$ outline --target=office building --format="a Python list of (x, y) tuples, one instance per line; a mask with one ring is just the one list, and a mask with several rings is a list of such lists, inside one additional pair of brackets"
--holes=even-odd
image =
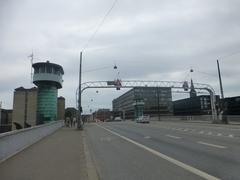
[[(199, 96), (191, 96), (191, 98), (188, 98), (174, 101), (173, 104), (174, 115), (186, 116), (191, 115), (210, 115), (211, 113), (211, 103), (210, 96), (208, 95), (203, 95)], [(218, 105), (219, 100), (219, 96), (216, 96), (216, 102)]]
[(226, 110), (225, 114), (228, 115), (240, 115), (240, 96), (235, 96), (237, 97), (232, 97), (224, 98), (224, 100), (221, 99), (221, 102), (224, 104), (225, 112)]
[(111, 113), (110, 109), (99, 109), (93, 113), (93, 117), (95, 120), (104, 121), (109, 121), (112, 117), (111, 118), (112, 114), (112, 111)]
[(172, 103), (172, 99), (171, 88), (165, 87), (134, 87), (134, 88), (117, 98), (112, 101), (112, 104), (114, 116), (120, 112), (124, 115), (126, 119), (133, 119), (140, 115), (142, 113), (136, 112), (140, 109), (142, 109), (144, 115), (156, 116), (161, 115), (172, 115), (173, 111)]

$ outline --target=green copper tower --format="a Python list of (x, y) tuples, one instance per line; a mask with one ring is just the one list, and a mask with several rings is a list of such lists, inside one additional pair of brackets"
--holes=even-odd
[(62, 88), (62, 81), (63, 83), (62, 77), (64, 73), (62, 66), (46, 61), (48, 62), (41, 62), (35, 63), (31, 66), (34, 68), (33, 81), (33, 83), (38, 87), (37, 108), (37, 124), (41, 124), (56, 120), (57, 114), (57, 103), (58, 89)]

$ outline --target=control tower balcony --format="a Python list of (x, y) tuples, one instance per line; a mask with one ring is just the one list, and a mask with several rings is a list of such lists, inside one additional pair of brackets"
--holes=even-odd
[(34, 72), (33, 79), (33, 83), (38, 86), (41, 84), (52, 84), (52, 85), (57, 87), (57, 89), (58, 89), (62, 88), (62, 84), (63, 80), (62, 77), (64, 73), (62, 66), (61, 66), (57, 64), (50, 63), (49, 61), (45, 62), (41, 62), (33, 64)]

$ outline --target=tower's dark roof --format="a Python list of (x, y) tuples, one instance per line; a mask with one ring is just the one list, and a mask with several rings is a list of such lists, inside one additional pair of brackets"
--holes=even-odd
[(55, 67), (60, 70), (62, 74), (64, 74), (64, 70), (63, 70), (62, 66), (54, 63), (50, 63), (49, 61), (45, 62), (41, 62), (35, 63), (31, 66), (34, 67), (32, 68), (39, 67), (47, 65), (54, 67)]

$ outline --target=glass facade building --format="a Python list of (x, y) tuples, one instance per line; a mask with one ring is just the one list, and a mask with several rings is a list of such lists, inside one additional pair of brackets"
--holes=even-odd
[(124, 112), (125, 114), (125, 118), (128, 119), (133, 119), (134, 117), (134, 103), (136, 103), (136, 101), (140, 101), (144, 103), (143, 113), (144, 115), (157, 116), (158, 114), (163, 115), (172, 115), (173, 111), (172, 98), (171, 88), (165, 87), (135, 87), (119, 97), (113, 100), (112, 105), (114, 113), (115, 112)]

